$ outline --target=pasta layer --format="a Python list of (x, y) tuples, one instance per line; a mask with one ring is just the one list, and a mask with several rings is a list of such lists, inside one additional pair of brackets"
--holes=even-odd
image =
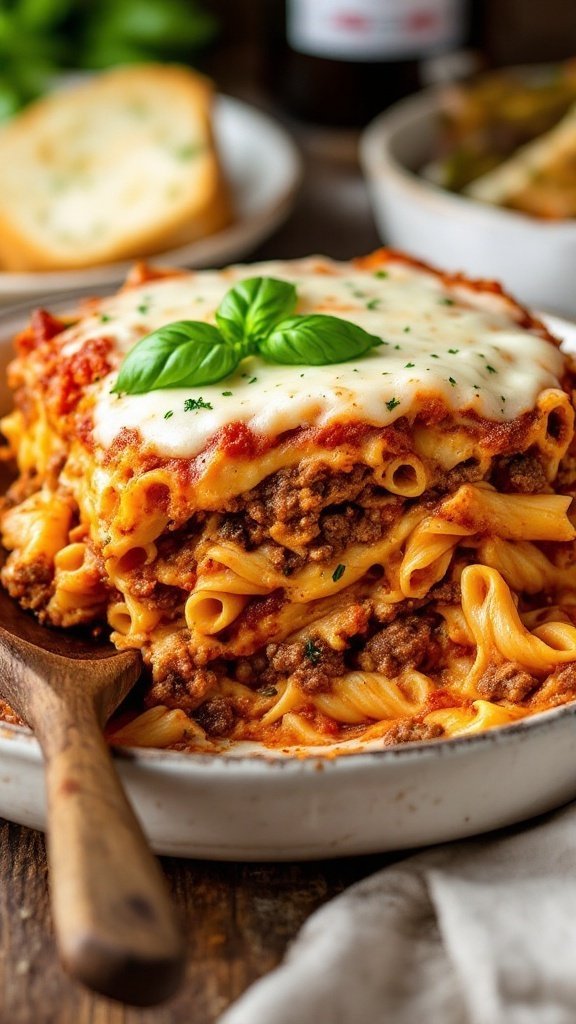
[[(63, 628), (107, 622), (116, 647), (140, 649), (145, 671), (139, 694), (109, 727), (111, 742), (208, 751), (232, 741), (256, 741), (274, 748), (347, 752), (364, 743), (383, 745), (464, 735), (511, 723), (576, 697), (576, 534), (571, 507), (576, 475), (571, 365), (545, 327), (494, 285), (441, 274), (399, 254), (381, 251), (349, 265), (319, 259), (198, 273), (139, 271), (115, 298), (98, 300), (64, 321), (39, 310), (19, 338), (10, 376), (16, 407), (1, 423), (7, 454), (16, 460), (17, 476), (0, 509), (1, 540), (8, 553), (1, 576), (10, 593), (44, 622)], [(280, 367), (251, 356), (229, 380), (201, 388), (116, 396), (110, 393), (126, 351), (147, 332), (179, 316), (213, 322), (215, 308), (230, 284), (256, 273), (283, 278), (297, 284), (300, 313), (326, 313), (352, 321), (380, 337), (382, 344), (361, 359), (323, 367)]]

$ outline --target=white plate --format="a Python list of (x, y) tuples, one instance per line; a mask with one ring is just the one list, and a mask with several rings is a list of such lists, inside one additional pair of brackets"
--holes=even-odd
[[(240, 744), (228, 755), (197, 755), (155, 750), (124, 750), (117, 753), (118, 769), (155, 851), (173, 855), (231, 860), (289, 860), (331, 857), (413, 847), (463, 837), (516, 822), (551, 809), (576, 797), (576, 702), (473, 737), (361, 752), (332, 759), (321, 756), (306, 758), (274, 756), (262, 747), (256, 755)], [(0, 816), (41, 829), (45, 822), (43, 771), (39, 747), (26, 729), (0, 726)], [(23, 324), (23, 316), (4, 316), (0, 324), (0, 382), (9, 350), (8, 337)], [(576, 326), (554, 318), (547, 318), (552, 329), (576, 352)], [(0, 387), (0, 409), (7, 408), (8, 397), (4, 383)]]
[[(216, 99), (214, 123), (220, 154), (231, 187), (236, 220), (227, 228), (203, 239), (148, 258), (158, 264), (194, 267), (209, 267), (232, 261), (250, 252), (285, 220), (293, 204), (302, 176), (302, 165), (299, 153), (289, 134), (274, 120), (250, 105), (229, 97), (221, 96)], [(134, 259), (89, 269), (52, 272), (16, 273), (0, 272), (0, 302), (4, 303), (41, 294), (104, 286), (121, 281), (134, 263)]]

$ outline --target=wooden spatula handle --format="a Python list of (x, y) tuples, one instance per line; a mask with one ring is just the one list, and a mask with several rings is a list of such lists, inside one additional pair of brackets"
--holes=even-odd
[(60, 955), (70, 975), (103, 994), (136, 1005), (152, 1005), (172, 995), (180, 981), (184, 964), (183, 945), (160, 867), (148, 847), (139, 824), (122, 790), (93, 708), (88, 702), (79, 701), (73, 714), (61, 707), (52, 727), (36, 729), (45, 754), (48, 809), (48, 847), (53, 915)]

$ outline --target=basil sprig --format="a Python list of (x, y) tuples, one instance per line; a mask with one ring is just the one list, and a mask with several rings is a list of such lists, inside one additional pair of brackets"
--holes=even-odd
[(183, 320), (165, 325), (142, 338), (124, 359), (113, 392), (139, 395), (152, 390), (212, 384), (232, 374), (245, 357), (258, 353), (269, 362), (297, 365), (327, 365), (359, 357), (383, 342), (355, 324), (337, 317), (319, 314), (292, 316), (297, 300), (296, 288), (291, 283), (270, 277), (255, 277), (241, 281), (226, 293), (216, 312), (216, 326), (200, 321)]
[(381, 343), (381, 339), (371, 335), (349, 321), (334, 316), (319, 314), (312, 314), (292, 317), (281, 322), (271, 332), (259, 345), (259, 352), (266, 360), (286, 364), (325, 365), (349, 360), (362, 355), (369, 349)]
[(167, 325), (143, 338), (129, 353), (124, 360), (114, 391), (135, 394), (166, 388), (208, 384), (218, 381), (234, 371), (238, 361), (233, 347), (224, 342), (217, 328), (210, 324), (194, 321), (179, 321)]
[(270, 331), (281, 321), (292, 314), (296, 306), (297, 295), (295, 286), (288, 282), (268, 277), (256, 277), (242, 281), (227, 292), (216, 312), (216, 322), (223, 337), (233, 345), (266, 338)]

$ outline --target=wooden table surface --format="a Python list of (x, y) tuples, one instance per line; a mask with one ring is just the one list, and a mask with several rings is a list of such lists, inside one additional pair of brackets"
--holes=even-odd
[[(391, 857), (377, 856), (308, 864), (228, 864), (167, 859), (163, 861), (171, 889), (185, 922), (188, 947), (188, 963), (185, 983), (178, 997), (160, 1009), (143, 1011), (128, 1008), (92, 995), (68, 979), (60, 969), (53, 945), (47, 893), (47, 873), (43, 835), (7, 822), (0, 822), (0, 1024), (211, 1024), (250, 983), (276, 965), (306, 917), (328, 898), (387, 863)], [(354, 153), (354, 136), (299, 131), (299, 139), (304, 151), (306, 171), (305, 183), (293, 213), (286, 224), (252, 258), (292, 257), (320, 251), (341, 259), (369, 251), (379, 245)]]

